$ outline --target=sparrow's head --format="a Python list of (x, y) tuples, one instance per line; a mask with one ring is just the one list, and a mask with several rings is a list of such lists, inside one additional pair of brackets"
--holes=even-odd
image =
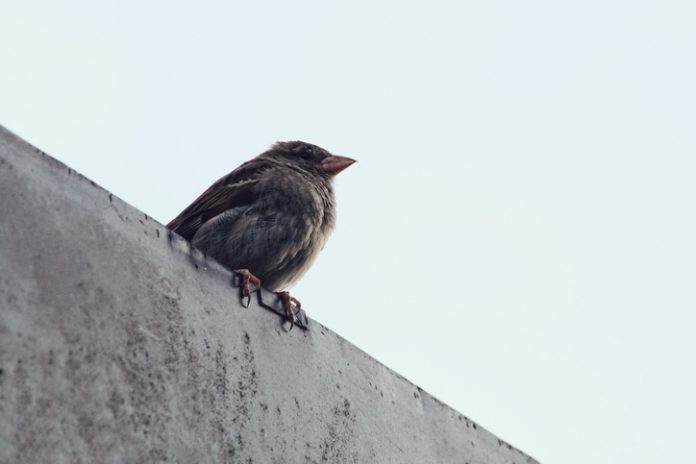
[(334, 155), (322, 148), (315, 145), (300, 141), (276, 142), (267, 153), (277, 159), (279, 158), (284, 160), (308, 171), (316, 173), (326, 177), (333, 177), (357, 161), (347, 157)]

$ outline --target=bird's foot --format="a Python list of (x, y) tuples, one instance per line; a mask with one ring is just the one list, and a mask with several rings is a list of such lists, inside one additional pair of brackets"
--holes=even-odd
[[(286, 291), (282, 292), (276, 292), (283, 306), (286, 316), (290, 323), (290, 329), (291, 331), (297, 320), (297, 315), (301, 310), (301, 305), (300, 301), (293, 297)], [(293, 305), (294, 305), (296, 309), (293, 309)]]
[[(251, 293), (260, 289), (261, 287), (261, 283), (260, 279), (255, 276), (247, 269), (237, 269), (233, 271), (240, 275), (241, 281), (240, 285), (241, 289), (242, 299), (246, 298), (246, 303), (245, 307), (249, 308), (251, 297)], [(253, 292), (251, 289), (249, 283), (251, 282), (254, 286)]]

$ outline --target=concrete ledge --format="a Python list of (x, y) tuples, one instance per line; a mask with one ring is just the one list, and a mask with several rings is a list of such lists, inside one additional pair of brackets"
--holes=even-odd
[(196, 252), (160, 224), (0, 127), (0, 463), (223, 463), (532, 463), (537, 462), (433, 397), (316, 322), (309, 321), (310, 330), (284, 331), (281, 318), (253, 303), (250, 308), (243, 308), (229, 272)]

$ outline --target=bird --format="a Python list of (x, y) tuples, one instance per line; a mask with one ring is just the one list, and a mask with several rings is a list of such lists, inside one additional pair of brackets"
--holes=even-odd
[(241, 165), (214, 183), (167, 225), (169, 229), (191, 242), (193, 246), (240, 275), (242, 300), (249, 306), (252, 291), (249, 284), (254, 284), (254, 292), (262, 286), (276, 293), (280, 299), (292, 330), (302, 304), (286, 290), (301, 278), (314, 262), (335, 226), (336, 220), (335, 196), (332, 185), (334, 177), (357, 161), (351, 158), (335, 155), (318, 146), (300, 141), (276, 142), (266, 151)]

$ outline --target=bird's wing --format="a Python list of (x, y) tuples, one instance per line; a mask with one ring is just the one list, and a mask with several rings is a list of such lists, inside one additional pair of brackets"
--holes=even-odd
[(273, 161), (256, 158), (245, 163), (216, 182), (202, 194), (198, 198), (166, 226), (186, 239), (191, 240), (202, 225), (208, 220), (229, 209), (250, 204), (255, 199), (255, 187), (258, 183), (261, 175), (268, 170), (273, 168)]

